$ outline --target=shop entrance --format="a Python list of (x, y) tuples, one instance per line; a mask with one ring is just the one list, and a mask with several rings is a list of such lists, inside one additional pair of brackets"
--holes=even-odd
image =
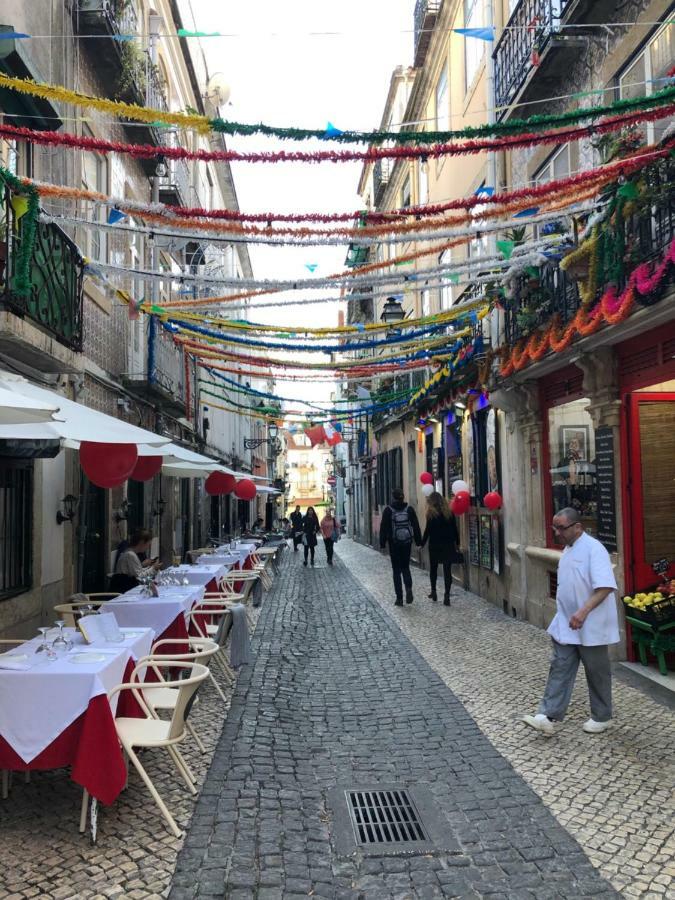
[(628, 543), (627, 564), (630, 591), (639, 591), (653, 586), (657, 580), (654, 566), (658, 567), (659, 561), (666, 560), (671, 564), (667, 574), (675, 578), (675, 392), (640, 391), (628, 395), (628, 447), (629, 459), (627, 493), (630, 527), (630, 539)]

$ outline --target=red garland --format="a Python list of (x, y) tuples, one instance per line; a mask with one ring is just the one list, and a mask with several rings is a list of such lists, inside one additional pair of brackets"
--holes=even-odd
[[(574, 128), (560, 129), (545, 133), (529, 133), (498, 138), (423, 146), (370, 147), (365, 151), (320, 151), (316, 152), (292, 151), (242, 153), (235, 151), (193, 151), (183, 147), (175, 147), (131, 144), (51, 131), (40, 131), (1, 124), (0, 134), (8, 138), (29, 141), (35, 144), (64, 146), (96, 152), (114, 152), (127, 154), (135, 158), (155, 158), (254, 162), (259, 163), (299, 162), (342, 162), (361, 161), (366, 163), (384, 159), (422, 159), (480, 153), (485, 151), (529, 147), (541, 144), (560, 143), (599, 133), (609, 132), (640, 121), (653, 121), (675, 114), (675, 103), (660, 108), (639, 113), (626, 113), (608, 118), (600, 123)], [(312, 214), (287, 217), (284, 221), (317, 221)], [(410, 208), (405, 214), (430, 215), (429, 207)], [(280, 216), (257, 214), (255, 221), (282, 220)], [(253, 220), (228, 210), (227, 218)], [(479, 197), (474, 202), (495, 202), (494, 194), (491, 198)], [(360, 214), (343, 215), (342, 220), (360, 215)], [(374, 216), (369, 214), (368, 221), (375, 221)]]

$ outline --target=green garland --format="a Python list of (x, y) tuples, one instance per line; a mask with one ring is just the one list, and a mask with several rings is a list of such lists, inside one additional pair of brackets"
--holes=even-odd
[(435, 144), (457, 139), (469, 139), (543, 130), (550, 127), (554, 128), (612, 114), (641, 110), (669, 103), (675, 98), (675, 86), (669, 86), (649, 96), (620, 99), (610, 104), (570, 110), (557, 114), (539, 114), (526, 119), (514, 119), (504, 122), (465, 127), (461, 130), (439, 131), (374, 131), (366, 132), (269, 126), (262, 123), (250, 124), (224, 120), (220, 118), (210, 119), (209, 123), (213, 130), (222, 134), (249, 136), (259, 134), (289, 140), (317, 139), (334, 141), (340, 143), (363, 143), (375, 145), (391, 142), (395, 144)]
[(0, 180), (5, 183), (6, 189), (21, 195), (27, 195), (28, 201), (27, 210), (21, 218), (21, 235), (15, 269), (16, 273), (11, 288), (13, 293), (22, 297), (29, 297), (32, 291), (31, 272), (31, 267), (37, 232), (37, 227), (40, 209), (38, 190), (32, 185), (26, 185), (18, 178), (5, 168), (0, 167)]

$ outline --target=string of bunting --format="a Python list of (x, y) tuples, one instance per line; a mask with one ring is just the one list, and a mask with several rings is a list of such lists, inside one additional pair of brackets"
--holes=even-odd
[(424, 160), (449, 156), (471, 155), (487, 151), (509, 150), (540, 145), (565, 143), (593, 135), (616, 131), (626, 126), (667, 118), (675, 112), (673, 103), (650, 110), (646, 109), (628, 112), (588, 125), (538, 132), (530, 132), (493, 138), (484, 138), (454, 143), (424, 144), (420, 146), (402, 145), (391, 147), (370, 147), (366, 150), (275, 151), (191, 150), (187, 147), (126, 143), (79, 135), (0, 124), (0, 135), (12, 140), (20, 140), (44, 146), (59, 146), (99, 153), (115, 153), (127, 155), (137, 159), (166, 159), (277, 164), (290, 162), (321, 163), (373, 162), (385, 159)]
[(286, 140), (305, 140), (313, 138), (345, 143), (382, 144), (435, 144), (457, 139), (474, 139), (498, 135), (511, 135), (522, 132), (562, 126), (577, 122), (595, 120), (602, 116), (623, 112), (643, 110), (671, 102), (675, 97), (675, 87), (667, 86), (662, 90), (649, 95), (619, 99), (611, 103), (569, 110), (562, 113), (536, 115), (524, 120), (515, 119), (476, 126), (468, 126), (460, 130), (430, 131), (362, 131), (331, 129), (313, 129), (269, 126), (263, 123), (249, 124), (223, 120), (189, 112), (172, 112), (89, 95), (61, 86), (0, 74), (0, 86), (24, 94), (78, 107), (92, 109), (131, 120), (154, 124), (158, 122), (194, 130), (203, 135), (213, 132), (224, 134), (248, 136), (258, 134)]
[(582, 305), (568, 326), (562, 326), (556, 318), (543, 330), (534, 331), (528, 338), (521, 339), (513, 348), (500, 348), (503, 359), (499, 374), (504, 378), (524, 368), (528, 363), (540, 360), (550, 351), (559, 353), (567, 349), (577, 336), (587, 337), (604, 325), (615, 325), (625, 320), (631, 314), (637, 294), (644, 297), (657, 291), (670, 274), (671, 266), (675, 265), (675, 240), (673, 240), (665, 252), (660, 262), (652, 272), (648, 262), (639, 265), (632, 271), (623, 290), (619, 293), (615, 284), (609, 285), (598, 302), (590, 311)]

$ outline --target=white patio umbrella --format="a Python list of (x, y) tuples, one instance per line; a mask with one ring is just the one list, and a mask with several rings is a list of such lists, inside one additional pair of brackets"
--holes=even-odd
[(60, 407), (56, 404), (32, 399), (27, 396), (0, 387), (0, 425), (18, 425), (48, 422), (52, 421), (53, 414), (57, 413)]

